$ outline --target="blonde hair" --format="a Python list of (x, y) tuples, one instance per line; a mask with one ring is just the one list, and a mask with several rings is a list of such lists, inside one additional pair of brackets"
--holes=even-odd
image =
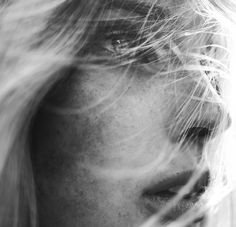
[[(108, 5), (109, 1), (79, 0), (0, 0), (0, 7), (0, 128), (0, 226), (37, 226), (37, 214), (33, 172), (30, 158), (29, 141), (29, 133), (31, 121), (40, 103), (50, 89), (61, 77), (58, 71), (65, 67), (77, 64), (88, 64), (82, 60), (87, 40), (91, 37), (100, 19), (104, 8)], [(129, 57), (136, 51), (150, 48), (154, 48), (157, 52), (162, 50), (167, 43), (176, 56), (171, 59), (173, 64), (170, 68), (170, 52), (166, 52), (160, 60), (165, 66), (158, 75), (167, 75), (189, 71), (194, 74), (198, 73), (207, 75), (211, 71), (224, 78), (229, 74), (228, 66), (230, 58), (229, 50), (230, 28), (235, 25), (234, 19), (236, 7), (233, 1), (214, 0), (192, 0), (178, 5), (177, 0), (175, 11), (160, 24), (153, 14), (152, 9), (158, 5), (160, 1), (153, 1), (153, 6), (146, 17), (140, 30), (146, 39), (137, 46), (129, 48), (118, 57), (125, 57), (125, 61), (117, 61), (122, 65), (128, 65), (134, 62)], [(223, 171), (222, 154), (214, 152), (215, 165), (210, 164), (219, 175), (219, 168)], [(160, 25), (158, 29), (152, 32), (146, 30), (150, 22), (154, 25)], [(160, 31), (166, 34), (158, 40), (153, 39)], [(180, 42), (177, 47), (172, 40), (176, 39), (181, 40), (184, 36), (184, 43)], [(150, 219), (146, 226), (152, 226), (156, 221), (155, 217)], [(192, 124), (191, 119), (194, 115), (195, 106), (192, 112), (188, 117), (191, 121), (186, 124)], [(222, 116), (222, 129), (224, 126), (226, 116)], [(73, 110), (57, 110), (64, 114)], [(217, 44), (212, 41), (212, 37), (217, 37)], [(96, 59), (89, 64), (97, 66)], [(216, 90), (210, 92), (217, 92), (217, 84), (215, 84)], [(175, 64), (177, 60), (182, 63)], [(191, 98), (196, 98), (192, 94)], [(189, 215), (190, 219), (195, 219)], [(179, 225), (183, 224), (180, 220)]]

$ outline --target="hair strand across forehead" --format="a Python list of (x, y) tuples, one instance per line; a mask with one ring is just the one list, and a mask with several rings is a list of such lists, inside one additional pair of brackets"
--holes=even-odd
[[(172, 115), (166, 127), (169, 136), (175, 143), (181, 141), (181, 146), (188, 146), (185, 139), (189, 139), (191, 144), (202, 136), (207, 140), (214, 137), (216, 133), (223, 132), (229, 125), (229, 116), (223, 103), (224, 94), (220, 82), (229, 79), (231, 54), (230, 40), (232, 39), (230, 30), (235, 24), (236, 4), (231, 0), (217, 0), (165, 1), (103, 0), (0, 0), (0, 130), (0, 226), (25, 227), (37, 227), (37, 207), (35, 182), (30, 154), (30, 132), (34, 117), (46, 95), (67, 73), (61, 73), (65, 69), (99, 71), (120, 69), (124, 74), (125, 84), (121, 93), (111, 91), (112, 99), (101, 100), (96, 105), (97, 109), (92, 105), (82, 110), (96, 109), (102, 114), (108, 109), (113, 107), (127, 90), (131, 93), (130, 84), (134, 81), (128, 80), (127, 72), (135, 68), (138, 73), (148, 72), (150, 85), (158, 77), (166, 78), (166, 83), (163, 89), (168, 91), (176, 100), (176, 108)], [(215, 198), (223, 191), (219, 197), (225, 197), (229, 190), (221, 180), (225, 178), (224, 174), (223, 155), (217, 147), (215, 151), (203, 152), (204, 164), (213, 169), (215, 182), (219, 189), (212, 189)], [(154, 160), (149, 166), (136, 169), (104, 169), (103, 174), (108, 174), (112, 177), (120, 179), (128, 175), (151, 172), (160, 162)], [(75, 116), (82, 113), (76, 108), (62, 108), (48, 105), (48, 109), (57, 114)], [(181, 219), (170, 226), (184, 226), (187, 222), (191, 223), (201, 210), (190, 210), (185, 220)], [(205, 103), (211, 103), (211, 108), (220, 110), (214, 116), (218, 119), (218, 124), (211, 124), (205, 120), (210, 116)], [(189, 84), (191, 80), (196, 84), (186, 95), (181, 89), (177, 90), (179, 82)], [(158, 216), (152, 216), (142, 227), (150, 227), (157, 223)], [(215, 200), (208, 203), (206, 208), (210, 208)], [(159, 161), (165, 159), (168, 155), (163, 154)], [(195, 134), (190, 132), (194, 124)], [(167, 103), (165, 108), (173, 108)], [(203, 89), (202, 84), (208, 84)]]

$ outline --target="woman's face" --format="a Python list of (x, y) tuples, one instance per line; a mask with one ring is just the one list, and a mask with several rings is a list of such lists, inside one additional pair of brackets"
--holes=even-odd
[[(91, 227), (118, 227), (137, 226), (141, 224), (149, 217), (160, 210), (172, 196), (176, 194), (177, 188), (185, 184), (202, 159), (203, 150), (214, 143), (207, 140), (214, 128), (218, 128), (224, 112), (224, 106), (217, 104), (219, 97), (214, 85), (200, 78), (200, 74), (181, 72), (169, 75), (159, 73), (161, 69), (166, 67), (165, 56), (167, 51), (176, 60), (176, 53), (164, 46), (158, 53), (158, 60), (152, 61), (157, 56), (139, 56), (138, 63), (120, 66), (115, 66), (111, 63), (105, 66), (84, 64), (71, 68), (62, 69), (60, 74), (63, 78), (47, 95), (34, 120), (32, 143), (32, 157), (36, 179), (40, 226), (45, 227), (49, 226), (68, 227), (82, 226)], [(90, 41), (96, 44), (93, 51), (87, 55), (87, 61), (93, 58), (106, 57), (113, 62), (130, 40), (128, 36), (105, 36), (97, 35), (97, 39)], [(166, 216), (166, 220), (172, 220), (191, 207), (196, 202), (197, 196), (181, 200)], [(104, 14), (106, 18), (110, 15), (131, 15), (128, 9), (109, 9)], [(202, 186), (209, 176), (205, 175), (201, 182)], [(138, 14), (138, 10), (132, 14)]]

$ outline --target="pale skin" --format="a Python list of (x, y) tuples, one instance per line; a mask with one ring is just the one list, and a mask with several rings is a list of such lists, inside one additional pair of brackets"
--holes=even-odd
[[(197, 79), (188, 77), (172, 85), (173, 77), (159, 76), (146, 71), (144, 67), (136, 65), (129, 67), (113, 67), (90, 69), (82, 66), (80, 70), (75, 70), (47, 96), (35, 118), (33, 129), (32, 144), (33, 152), (32, 156), (36, 180), (40, 227), (47, 227), (51, 226), (64, 227), (86, 226), (91, 227), (116, 227), (137, 226), (143, 223), (152, 214), (150, 210), (146, 209), (141, 196), (144, 188), (152, 183), (163, 179), (167, 176), (187, 171), (194, 171), (197, 167), (202, 154), (195, 144), (178, 150), (179, 145), (176, 139), (180, 133), (179, 128), (187, 122), (187, 118), (178, 118), (179, 112), (187, 117), (193, 104), (199, 106), (199, 101), (191, 100), (184, 109), (180, 110), (181, 105), (185, 102), (191, 91), (198, 87), (196, 94), (201, 99), (207, 85), (203, 80), (199, 85)], [(195, 123), (200, 125), (204, 122), (210, 122), (216, 126), (225, 107), (206, 102), (195, 109)], [(128, 174), (124, 177), (112, 177), (113, 171), (125, 169), (129, 170), (138, 169), (161, 157), (162, 152), (169, 152), (173, 155), (172, 160), (163, 166), (159, 162), (158, 167), (141, 174)], [(218, 100), (217, 93), (207, 92), (211, 99)], [(68, 114), (67, 110), (77, 110), (72, 114)], [(187, 75), (178, 75), (179, 79)], [(57, 110), (65, 110), (61, 112)]]

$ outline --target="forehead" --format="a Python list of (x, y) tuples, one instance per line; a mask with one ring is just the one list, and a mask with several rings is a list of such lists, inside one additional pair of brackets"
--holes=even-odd
[(144, 18), (147, 16), (151, 16), (151, 18), (156, 19), (154, 18), (159, 19), (164, 18), (168, 15), (172, 15), (176, 14), (179, 10), (182, 11), (181, 8), (190, 8), (186, 6), (183, 6), (183, 4), (188, 4), (183, 0), (105, 0), (105, 9), (113, 10), (112, 11), (113, 15), (112, 16), (117, 13), (121, 15), (128, 16), (136, 16), (134, 15), (140, 16)]
[(169, 4), (167, 2), (172, 0), (162, 1), (154, 0), (156, 1), (150, 0), (107, 0), (105, 6), (106, 4), (105, 9), (111, 10), (113, 14), (107, 15), (102, 15), (103, 19), (105, 17), (108, 19), (115, 19), (116, 15), (119, 17), (123, 15), (125, 17), (132, 17), (139, 16), (143, 17), (150, 16), (150, 15), (156, 17), (165, 17), (164, 12), (168, 7)]
[(174, 4), (183, 2), (183, 0), (107, 0), (110, 2), (118, 3), (122, 4), (129, 3), (138, 4), (151, 5), (156, 4), (162, 6), (167, 6), (171, 4)]
[[(124, 7), (130, 10), (134, 10), (136, 8), (142, 8), (149, 9), (155, 6), (157, 7), (158, 6), (163, 8), (167, 8), (171, 9), (176, 7), (174, 6), (178, 6), (184, 4), (184, 0), (108, 0), (107, 2), (112, 5), (116, 7), (124, 8)], [(130, 8), (127, 7), (131, 6), (130, 7)]]
[(167, 8), (172, 6), (176, 4), (180, 4), (183, 3), (183, 0), (134, 0), (134, 1), (142, 4), (146, 4), (152, 6), (150, 5), (155, 5), (155, 4), (160, 6), (163, 7), (167, 7)]

